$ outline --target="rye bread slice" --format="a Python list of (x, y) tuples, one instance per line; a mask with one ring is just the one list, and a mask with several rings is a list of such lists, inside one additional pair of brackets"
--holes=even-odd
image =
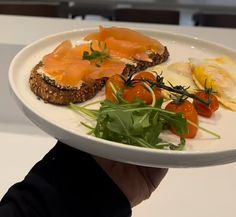
[[(42, 66), (42, 62), (39, 62), (32, 70), (29, 80), (29, 84), (31, 89), (38, 98), (44, 100), (44, 102), (49, 103), (60, 105), (67, 105), (71, 103), (79, 103), (87, 101), (93, 97), (104, 87), (106, 82), (108, 78), (104, 78), (93, 80), (88, 83), (84, 83), (78, 88), (72, 87), (74, 88), (59, 86), (52, 80), (38, 71)], [(149, 67), (157, 65), (166, 61), (169, 57), (169, 53), (166, 46), (162, 55), (152, 53), (148, 56), (152, 59), (152, 62), (138, 61), (134, 61), (134, 64), (127, 64), (122, 74), (125, 76), (128, 76), (136, 72), (144, 70)]]

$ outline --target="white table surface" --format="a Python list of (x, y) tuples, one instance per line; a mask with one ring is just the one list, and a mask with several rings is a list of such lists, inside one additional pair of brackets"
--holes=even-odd
[[(101, 23), (89, 21), (85, 21), (58, 19), (6, 16), (0, 15), (0, 24), (1, 28), (0, 41), (0, 96), (1, 100), (0, 119), (0, 199), (9, 187), (16, 182), (22, 180), (31, 167), (46, 154), (49, 149), (55, 144), (55, 139), (50, 137), (28, 121), (21, 113), (8, 94), (7, 73), (8, 66), (15, 53), (25, 45), (49, 34), (64, 31), (81, 28), (98, 26)], [(236, 163), (226, 165), (193, 169), (170, 169), (168, 174), (159, 187), (154, 193), (149, 200), (134, 208), (133, 213), (133, 217), (155, 217), (153, 216), (170, 217), (176, 216), (183, 217), (236, 217), (236, 211), (235, 205), (236, 197)], [(215, 28), (203, 28), (185, 27), (162, 25), (147, 25), (114, 23), (113, 25), (142, 26), (149, 26), (156, 29), (185, 34), (223, 44), (229, 47), (236, 49), (236, 30)], [(103, 23), (103, 25), (110, 25), (113, 23)]]

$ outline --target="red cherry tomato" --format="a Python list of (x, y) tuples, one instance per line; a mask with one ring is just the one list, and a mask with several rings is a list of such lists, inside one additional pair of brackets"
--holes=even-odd
[[(165, 108), (166, 110), (174, 112), (182, 112), (187, 120), (191, 121), (192, 122), (197, 125), (198, 125), (198, 115), (193, 105), (190, 101), (186, 100), (183, 100), (185, 101), (179, 103), (172, 101), (167, 104)], [(193, 138), (196, 136), (198, 129), (198, 128), (190, 124), (188, 124), (188, 134), (182, 135), (178, 135), (185, 138)], [(177, 134), (175, 129), (173, 128), (169, 129), (174, 133)]]
[(129, 102), (133, 102), (136, 98), (143, 100), (145, 103), (150, 104), (152, 101), (152, 97), (150, 92), (145, 88), (143, 84), (139, 83), (137, 83), (132, 87), (128, 87), (124, 90), (123, 94), (123, 98), (127, 101)]
[[(122, 95), (125, 100), (129, 102), (133, 102), (137, 98), (142, 100), (147, 104), (151, 104), (153, 100), (151, 93), (142, 83), (137, 83), (132, 87), (128, 87), (124, 90), (123, 95)], [(160, 99), (162, 96), (161, 92), (158, 88), (154, 88), (154, 92), (156, 99)]]
[(164, 97), (163, 96), (163, 95), (160, 88), (156, 87), (153, 89), (156, 99), (157, 100), (158, 100)]
[(106, 99), (111, 101), (115, 103), (116, 101), (117, 103), (117, 99), (111, 86), (111, 82), (114, 87), (115, 87), (116, 91), (120, 91), (125, 86), (125, 82), (120, 75), (116, 74), (116, 75), (111, 76), (107, 82), (106, 81), (105, 91)]
[(134, 77), (133, 79), (140, 79), (141, 81), (144, 80), (154, 82), (156, 81), (156, 79), (153, 73), (147, 71), (144, 71), (137, 73)]
[(214, 112), (219, 109), (219, 103), (217, 98), (213, 94), (209, 93), (204, 90), (196, 93), (195, 95), (201, 99), (202, 99), (207, 102), (210, 101), (210, 102), (209, 106), (206, 105), (199, 101), (200, 100), (195, 99), (193, 100), (193, 104), (196, 109), (198, 114), (205, 117), (211, 117)]

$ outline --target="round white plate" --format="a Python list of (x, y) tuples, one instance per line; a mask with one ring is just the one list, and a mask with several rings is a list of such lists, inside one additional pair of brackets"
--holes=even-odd
[[(236, 126), (236, 113), (222, 108), (210, 119), (201, 118), (200, 123), (202, 126), (221, 135), (221, 139), (217, 139), (204, 132), (200, 131), (195, 139), (187, 140), (186, 151), (172, 151), (143, 148), (109, 141), (97, 138), (86, 134), (88, 130), (79, 123), (85, 119), (66, 107), (58, 106), (47, 104), (40, 100), (31, 92), (28, 82), (31, 70), (41, 59), (46, 54), (50, 52), (60, 43), (64, 40), (69, 39), (75, 42), (96, 29), (82, 29), (57, 34), (46, 37), (31, 44), (26, 47), (17, 54), (10, 65), (9, 74), (9, 80), (12, 94), (20, 108), (28, 118), (43, 130), (52, 136), (80, 150), (99, 156), (119, 161), (141, 165), (156, 167), (195, 167), (224, 164), (236, 161), (236, 135), (234, 127)], [(136, 29), (147, 35), (156, 38), (169, 48), (170, 56), (168, 63), (179, 61), (186, 61), (189, 57), (206, 58), (227, 55), (236, 59), (236, 52), (228, 48), (202, 40), (172, 33), (158, 31), (147, 29)], [(101, 92), (93, 99), (87, 102), (88, 103), (102, 97), (103, 93)]]

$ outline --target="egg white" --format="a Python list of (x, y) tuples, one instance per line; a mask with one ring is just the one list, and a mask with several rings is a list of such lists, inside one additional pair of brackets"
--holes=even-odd
[[(180, 85), (186, 88), (189, 93), (193, 93), (196, 92), (197, 88), (192, 78), (192, 76), (191, 65), (187, 62), (177, 62), (169, 65), (160, 65), (153, 68), (153, 71), (157, 72), (157, 73), (162, 75), (164, 79), (164, 83), (168, 86), (176, 86)], [(166, 98), (171, 98), (171, 93), (167, 91), (163, 91)]]
[(226, 107), (236, 112), (236, 64), (233, 60), (228, 57), (219, 57), (212, 59), (205, 59), (201, 60), (193, 58), (189, 59), (193, 70), (193, 79), (196, 84), (200, 89), (204, 89), (204, 85), (202, 79), (203, 74), (205, 74), (206, 80), (208, 87), (212, 84), (213, 91), (217, 92), (215, 93), (219, 101)]

